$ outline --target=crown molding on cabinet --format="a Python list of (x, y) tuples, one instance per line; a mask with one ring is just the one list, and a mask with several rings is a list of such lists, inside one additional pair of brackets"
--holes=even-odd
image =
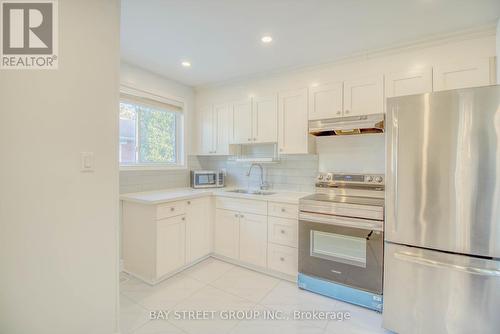
[(343, 64), (348, 63), (395, 54), (402, 53), (407, 51), (427, 48), (438, 45), (492, 36), (496, 36), (496, 21), (488, 24), (477, 27), (444, 34), (436, 34), (428, 37), (377, 49), (367, 50), (355, 53), (348, 56), (339, 58), (313, 65), (297, 66), (286, 67), (271, 71), (262, 72), (250, 75), (197, 86), (194, 87), (195, 92), (201, 90), (215, 88), (232, 84), (243, 83), (247, 81), (265, 78), (272, 76), (278, 76), (287, 73), (299, 72), (317, 69), (328, 66)]

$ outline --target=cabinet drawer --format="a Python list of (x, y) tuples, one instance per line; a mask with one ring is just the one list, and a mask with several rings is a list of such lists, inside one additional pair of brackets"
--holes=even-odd
[(296, 276), (298, 271), (298, 254), (296, 248), (268, 243), (268, 268), (277, 271), (293, 276)]
[(241, 212), (258, 214), (263, 215), (267, 215), (267, 202), (263, 201), (242, 199), (236, 198), (220, 197), (216, 197), (216, 208)]
[(298, 219), (298, 205), (273, 202), (269, 202), (269, 216), (280, 217), (287, 218)]
[(281, 218), (273, 217), (268, 217), (268, 234), (270, 242), (286, 246), (297, 247), (297, 227), (298, 221), (294, 219)]
[(162, 204), (157, 206), (157, 211), (156, 218), (158, 219), (162, 219), (175, 216), (180, 215), (185, 213), (185, 208), (186, 202), (184, 201), (176, 201), (178, 202), (173, 202)]

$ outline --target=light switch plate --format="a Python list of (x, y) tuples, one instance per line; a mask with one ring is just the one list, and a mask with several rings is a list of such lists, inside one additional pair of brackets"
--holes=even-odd
[(94, 172), (94, 153), (92, 152), (81, 152), (81, 172)]

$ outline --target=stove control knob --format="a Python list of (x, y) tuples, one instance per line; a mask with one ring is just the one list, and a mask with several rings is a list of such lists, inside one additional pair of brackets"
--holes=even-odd
[(318, 178), (319, 180), (323, 180), (323, 175), (319, 175)]
[(377, 176), (375, 179), (375, 182), (380, 183), (381, 183), (383, 179), (382, 178), (381, 176)]
[(373, 181), (373, 177), (371, 176), (367, 176), (366, 178), (366, 182), (372, 182)]
[(333, 178), (332, 177), (331, 175), (327, 175), (326, 178), (327, 181), (329, 181)]

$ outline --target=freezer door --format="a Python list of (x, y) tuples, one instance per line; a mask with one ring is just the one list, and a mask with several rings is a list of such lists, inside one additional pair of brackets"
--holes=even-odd
[(386, 241), (460, 253), (500, 258), (500, 85), (487, 87), (457, 90), (388, 99), (387, 134), (386, 217)]
[(468, 334), (473, 333), (490, 334), (498, 334), (500, 327), (500, 262), (482, 259), (386, 243), (385, 247), (383, 327), (401, 334), (446, 334)]

